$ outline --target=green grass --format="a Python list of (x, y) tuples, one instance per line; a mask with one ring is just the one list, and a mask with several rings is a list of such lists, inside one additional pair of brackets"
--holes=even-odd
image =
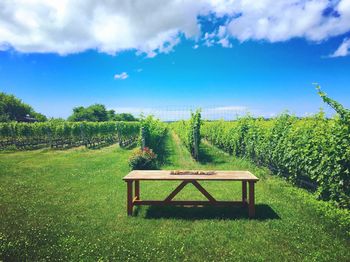
[[(347, 211), (332, 208), (324, 202), (316, 201), (310, 193), (295, 187), (280, 178), (271, 176), (268, 171), (242, 159), (235, 159), (206, 143), (201, 146), (201, 162), (196, 164), (174, 134), (170, 134), (166, 140), (164, 169), (226, 169), (249, 170), (261, 178), (256, 187), (257, 219), (248, 220), (246, 210), (229, 208), (169, 207), (143, 207), (136, 209), (134, 217), (126, 217), (126, 186), (122, 179), (129, 171), (127, 163), (131, 150), (112, 146), (97, 150), (88, 150), (80, 148), (63, 151), (40, 150), (23, 152), (0, 152), (0, 260), (105, 260), (170, 261), (174, 260), (191, 261), (349, 261), (350, 253), (350, 244), (348, 223), (349, 215)], [(203, 182), (204, 187), (218, 199), (240, 199), (240, 185), (237, 183)], [(142, 182), (141, 187), (141, 198), (162, 199), (178, 184), (174, 182)], [(178, 199), (194, 198), (202, 200), (201, 194), (189, 185), (179, 194)]]

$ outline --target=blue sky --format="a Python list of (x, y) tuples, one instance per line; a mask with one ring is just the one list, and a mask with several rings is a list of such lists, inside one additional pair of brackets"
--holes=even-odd
[[(151, 32), (148, 40), (143, 39), (120, 43), (119, 38), (103, 41), (98, 44), (84, 47), (84, 43), (65, 35), (61, 36), (65, 31), (59, 32), (63, 42), (69, 41), (69, 48), (62, 49), (61, 45), (49, 45), (51, 38), (57, 39), (57, 31), (50, 35), (45, 31), (45, 43), (38, 42), (32, 43), (33, 36), (30, 35), (19, 44), (14, 37), (0, 32), (0, 90), (17, 96), (40, 112), (52, 117), (68, 117), (75, 106), (87, 106), (94, 103), (103, 103), (111, 110), (136, 112), (153, 108), (174, 108), (178, 109), (191, 107), (218, 108), (240, 112), (250, 112), (256, 115), (270, 116), (287, 110), (300, 116), (317, 112), (323, 105), (311, 83), (318, 82), (331, 97), (350, 107), (350, 61), (348, 40), (350, 36), (350, 30), (342, 25), (325, 33), (325, 22), (318, 26), (302, 28), (300, 33), (291, 28), (282, 33), (259, 31), (238, 31), (240, 19), (250, 19), (249, 25), (255, 23), (255, 18), (261, 25), (262, 18), (256, 18), (256, 14), (246, 17), (237, 11), (225, 14), (217, 7), (209, 12), (194, 13), (195, 23), (199, 29), (191, 35), (188, 28), (179, 22), (178, 29), (163, 39), (162, 34), (169, 29), (159, 29), (154, 39)], [(341, 17), (335, 12), (343, 9), (335, 5), (328, 11), (323, 7), (321, 17), (326, 17), (348, 19), (346, 11)], [(284, 24), (283, 18), (276, 17), (276, 29)], [(174, 23), (171, 15), (162, 16), (163, 20)], [(0, 15), (0, 25), (6, 20)], [(137, 47), (127, 46), (131, 42)], [(142, 30), (155, 30), (143, 27)], [(317, 30), (322, 33), (314, 35)], [(335, 29), (340, 32), (334, 35)], [(73, 30), (67, 26), (67, 31)], [(33, 12), (37, 12), (34, 5)]]

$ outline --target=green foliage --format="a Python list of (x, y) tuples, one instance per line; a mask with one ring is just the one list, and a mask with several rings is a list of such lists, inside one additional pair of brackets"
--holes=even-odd
[(152, 116), (148, 116), (148, 117), (141, 119), (141, 124), (139, 140), (139, 144), (142, 145), (142, 139), (144, 139), (144, 146), (153, 149), (154, 151), (158, 153), (162, 150), (164, 139), (167, 133), (167, 125), (159, 120), (160, 119), (156, 119)]
[(133, 139), (131, 140), (137, 139), (140, 131), (140, 123), (136, 122), (127, 122), (119, 121), (121, 122), (116, 122), (116, 128), (118, 140), (121, 142), (128, 142), (128, 140)]
[(229, 153), (236, 156), (249, 158), (259, 164), (267, 166), (276, 173), (294, 182), (317, 186), (316, 194), (320, 199), (336, 201), (342, 207), (350, 208), (350, 139), (348, 127), (337, 117), (330, 119), (325, 118), (324, 113), (322, 112), (314, 116), (300, 119), (287, 114), (283, 114), (273, 120), (255, 119), (248, 116), (233, 122), (218, 121), (205, 123), (202, 128), (202, 134), (208, 141)]
[(139, 120), (132, 115), (133, 114), (127, 113), (121, 113), (119, 114), (115, 114), (115, 116), (112, 116), (114, 117), (109, 120), (122, 121), (137, 121)]
[(100, 104), (95, 104), (90, 106), (85, 108), (85, 107), (80, 106), (73, 109), (73, 114), (67, 119), (70, 121), (76, 121), (74, 122), (84, 121), (97, 122), (108, 121), (108, 114), (106, 109), (104, 105)]
[(27, 115), (32, 118), (34, 118), (38, 121), (40, 122), (45, 121), (47, 120), (46, 116), (43, 115), (39, 113), (35, 112), (33, 108), (27, 104), (24, 103), (19, 99), (12, 95), (9, 95), (2, 92), (0, 92), (0, 122), (4, 122), (17, 121), (19, 122), (26, 121)]
[(147, 148), (149, 147), (145, 147), (142, 151), (142, 149), (137, 149), (130, 157), (128, 161), (129, 165), (132, 170), (145, 170), (156, 169), (157, 165), (157, 155), (152, 151), (154, 150)]
[(68, 118), (69, 121), (73, 121), (77, 122), (82, 121), (96, 122), (113, 121), (138, 121), (138, 119), (133, 116), (134, 115), (128, 113), (124, 113), (116, 114), (114, 110), (106, 110), (105, 106), (101, 104), (96, 104), (86, 107), (79, 106), (81, 107), (75, 107), (73, 110), (73, 114), (69, 117)]
[(191, 117), (190, 120), (186, 121), (182, 120), (176, 122), (172, 124), (172, 127), (191, 154), (197, 161), (199, 156), (198, 156), (200, 140), (201, 115), (200, 110), (198, 110), (194, 113), (191, 113)]
[(346, 109), (339, 103), (328, 97), (318, 86), (318, 91), (323, 101), (331, 106), (340, 115), (328, 120), (322, 112), (312, 117), (300, 119), (285, 113), (274, 119), (268, 120), (244, 117), (234, 122), (225, 122), (221, 121), (204, 123), (203, 136), (218, 147), (236, 156), (247, 157), (259, 164), (265, 165), (278, 174), (283, 176), (296, 183), (309, 186), (315, 185), (317, 195), (320, 199), (336, 201), (342, 207), (350, 208), (350, 110)]
[(19, 149), (42, 147), (48, 146), (53, 147), (70, 147), (83, 145), (90, 146), (95, 146), (98, 144), (110, 144), (118, 141), (122, 144), (130, 140), (135, 140), (139, 132), (140, 123), (134, 122), (70, 122), (58, 120), (53, 120), (48, 122), (26, 123), (13, 122), (5, 123), (0, 123), (0, 149), (10, 146), (14, 146)]
[(321, 97), (323, 101), (334, 109), (339, 115), (342, 121), (349, 125), (350, 125), (350, 110), (343, 107), (345, 106), (342, 105), (338, 102), (328, 97), (327, 94), (322, 91), (320, 85), (317, 84), (316, 88), (318, 91), (319, 96)]

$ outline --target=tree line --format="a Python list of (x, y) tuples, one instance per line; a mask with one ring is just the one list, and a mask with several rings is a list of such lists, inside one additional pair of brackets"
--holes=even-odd
[[(7, 94), (3, 92), (0, 92), (0, 122), (9, 122), (13, 121), (22, 122), (44, 122), (49, 120), (46, 116), (42, 114), (35, 111), (32, 107), (13, 95)], [(117, 113), (113, 110), (107, 110), (104, 104), (94, 104), (87, 107), (80, 106), (73, 108), (73, 112), (67, 119), (68, 121), (75, 122), (79, 122), (83, 121), (94, 122), (117, 121), (137, 121), (139, 120), (129, 113)]]

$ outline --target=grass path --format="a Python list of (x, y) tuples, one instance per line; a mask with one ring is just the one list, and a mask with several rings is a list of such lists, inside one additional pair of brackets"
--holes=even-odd
[[(0, 260), (71, 260), (178, 261), (348, 261), (350, 240), (338, 226), (339, 221), (324, 217), (322, 209), (324, 203), (313, 200), (313, 196), (303, 190), (296, 188), (279, 178), (270, 176), (267, 171), (241, 159), (235, 159), (206, 143), (201, 144), (201, 163), (196, 163), (190, 158), (189, 154), (174, 134), (169, 134), (166, 141), (164, 169), (234, 169), (249, 170), (261, 178), (256, 187), (257, 219), (251, 220), (247, 219), (246, 210), (225, 208), (143, 207), (136, 210), (136, 215), (130, 218), (126, 216), (126, 187), (121, 178), (130, 171), (126, 162), (132, 151), (113, 146), (97, 150), (76, 149), (61, 151), (42, 150), (10, 153), (0, 152)], [(240, 197), (240, 185), (236, 183), (207, 182), (202, 185), (218, 199), (231, 199)], [(162, 199), (176, 186), (177, 182), (142, 182), (141, 187), (141, 198)], [(201, 194), (188, 185), (178, 197), (202, 199)]]
[(171, 131), (167, 136), (165, 147), (166, 159), (164, 165), (161, 167), (164, 169), (174, 169), (182, 166), (189, 169), (191, 168), (195, 168), (197, 166), (195, 162), (188, 151), (181, 143), (178, 137)]

